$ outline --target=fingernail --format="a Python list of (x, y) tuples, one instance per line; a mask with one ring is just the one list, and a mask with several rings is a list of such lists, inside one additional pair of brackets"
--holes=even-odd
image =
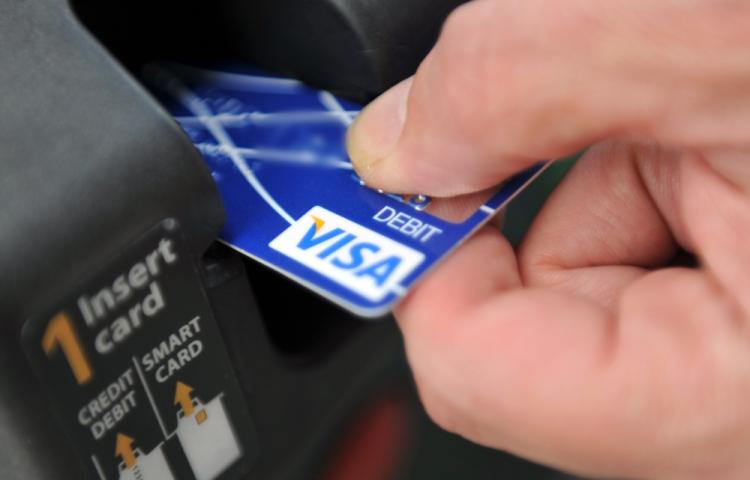
[(406, 105), (411, 83), (411, 77), (396, 85), (368, 105), (357, 117), (350, 127), (347, 136), (347, 149), (354, 167), (361, 175), (366, 176), (373, 168), (376, 163), (390, 154), (395, 148), (404, 127), (406, 115)]

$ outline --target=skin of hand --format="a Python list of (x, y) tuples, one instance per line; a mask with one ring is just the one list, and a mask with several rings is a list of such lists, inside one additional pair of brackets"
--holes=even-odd
[[(577, 0), (476, 0), (457, 9), (448, 19), (438, 42), (414, 75), (369, 104), (350, 130), (347, 144), (356, 169), (369, 185), (397, 192), (416, 192), (445, 197), (483, 190), (539, 159), (558, 158), (593, 144), (548, 200), (516, 252), (497, 231), (487, 228), (472, 238), (415, 289), (396, 311), (420, 396), (435, 422), (474, 441), (583, 475), (667, 479), (750, 478), (750, 78), (750, 2), (707, 0), (633, 0), (628, 2)], [(678, 248), (694, 253), (699, 268), (668, 267)]]

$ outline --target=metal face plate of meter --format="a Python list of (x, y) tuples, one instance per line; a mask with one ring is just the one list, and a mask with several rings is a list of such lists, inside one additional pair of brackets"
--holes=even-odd
[(89, 477), (98, 480), (236, 479), (246, 472), (257, 450), (253, 425), (196, 269), (175, 221), (166, 220), (133, 244), (101, 272), (81, 285), (72, 296), (46, 315), (30, 319), (23, 328), (22, 340), (29, 359)]
[(541, 171), (543, 163), (508, 180), (480, 207), (461, 223), (447, 222), (424, 211), (430, 199), (420, 195), (402, 196), (389, 194), (365, 187), (354, 173), (345, 150), (345, 133), (360, 107), (325, 92), (309, 88), (297, 81), (272, 76), (248, 67), (234, 67), (222, 72), (173, 64), (149, 66), (143, 76), (201, 151), (218, 185), (228, 215), (221, 237), (228, 245), (269, 266), (361, 316), (374, 317), (385, 314), (423, 274), (483, 224)]

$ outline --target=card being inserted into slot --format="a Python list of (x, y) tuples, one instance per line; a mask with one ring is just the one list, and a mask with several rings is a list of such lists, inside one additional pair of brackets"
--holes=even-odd
[(235, 65), (214, 69), (172, 64), (158, 64), (147, 66), (143, 73), (148, 85), (185, 130), (203, 156), (217, 184), (227, 212), (227, 221), (219, 237), (224, 243), (274, 269), (354, 313), (364, 317), (382, 317), (432, 267), (493, 216), (544, 169), (544, 162), (509, 179), (474, 206), (469, 216), (456, 222), (431, 214), (430, 199), (422, 195), (396, 195), (366, 187), (355, 173), (345, 150), (345, 132), (361, 108), (326, 91), (315, 90), (295, 80), (277, 77), (247, 66)]

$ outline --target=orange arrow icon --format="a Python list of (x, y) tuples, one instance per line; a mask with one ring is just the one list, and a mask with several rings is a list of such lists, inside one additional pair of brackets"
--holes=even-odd
[(127, 468), (130, 469), (136, 465), (136, 458), (132, 446), (134, 439), (122, 433), (118, 433), (116, 441), (115, 457), (121, 456)]
[(183, 411), (185, 416), (187, 417), (191, 416), (194, 410), (192, 399), (190, 394), (193, 390), (193, 388), (184, 383), (178, 381), (176, 385), (175, 399), (174, 401), (175, 405), (179, 404)]

